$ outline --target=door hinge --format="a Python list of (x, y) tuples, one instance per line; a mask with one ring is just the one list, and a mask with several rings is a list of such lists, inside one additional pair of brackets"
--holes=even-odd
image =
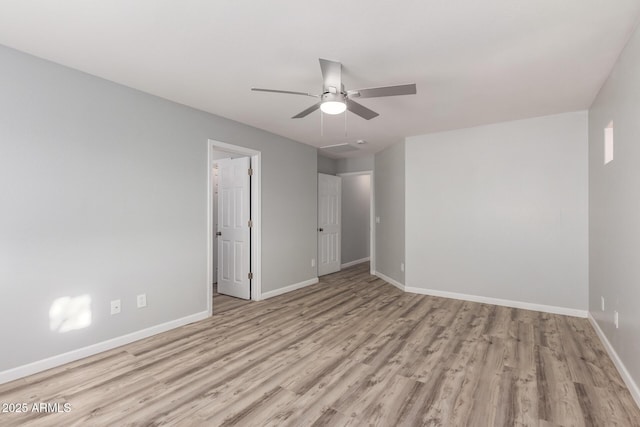
[(248, 279), (251, 280), (253, 279), (253, 274), (254, 273), (250, 272), (248, 274)]
[(252, 220), (249, 220), (248, 223), (248, 227), (251, 228), (252, 228), (253, 224)]
[(254, 169), (250, 168), (248, 170), (248, 175), (251, 176), (253, 175), (253, 170)]

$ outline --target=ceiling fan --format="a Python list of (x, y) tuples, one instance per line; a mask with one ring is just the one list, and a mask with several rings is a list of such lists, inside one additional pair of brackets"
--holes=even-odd
[(323, 80), (323, 89), (321, 95), (316, 95), (303, 92), (267, 89), (259, 88), (251, 88), (252, 91), (269, 92), (299, 95), (321, 98), (317, 103), (294, 116), (292, 118), (303, 118), (318, 109), (327, 114), (339, 114), (347, 110), (367, 120), (369, 120), (379, 115), (379, 114), (360, 104), (354, 101), (353, 98), (369, 98), (402, 95), (416, 94), (416, 84), (409, 84), (379, 87), (346, 91), (342, 82), (342, 63), (321, 58), (319, 59)]

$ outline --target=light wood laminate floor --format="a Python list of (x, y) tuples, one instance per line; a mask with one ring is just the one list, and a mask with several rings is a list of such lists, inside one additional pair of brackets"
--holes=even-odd
[(368, 273), (367, 263), (322, 278), (321, 283), (262, 302), (239, 305), (199, 322), (39, 374), (0, 386), (0, 402), (54, 402), (71, 404), (71, 413), (0, 414), (0, 425), (103, 426), (144, 425), (341, 426), (345, 425), (516, 426), (640, 426), (640, 412), (587, 320), (469, 302), (404, 293)]
[(226, 295), (218, 293), (217, 284), (213, 284), (213, 311), (214, 315), (220, 314), (252, 303), (252, 301), (233, 297)]

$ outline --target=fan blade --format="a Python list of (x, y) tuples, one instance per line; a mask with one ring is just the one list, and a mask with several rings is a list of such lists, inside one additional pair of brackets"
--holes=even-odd
[(318, 99), (319, 95), (317, 95), (301, 92), (293, 91), (277, 90), (258, 88), (251, 88), (252, 91), (266, 92), (279, 93), (310, 96), (310, 97), (317, 97)]
[(347, 92), (351, 96), (362, 98), (367, 98), (404, 95), (417, 94), (416, 84), (404, 84), (406, 85), (401, 85), (381, 87), (362, 89), (360, 89)]
[(371, 119), (378, 116), (379, 114), (350, 99), (346, 99), (347, 109), (357, 115), (367, 120)]
[(319, 60), (324, 84), (324, 89), (326, 90), (330, 87), (334, 87), (338, 92), (342, 92), (342, 85), (341, 78), (342, 66), (340, 62), (333, 61), (320, 58)]
[(306, 117), (306, 116), (320, 108), (321, 102), (318, 103), (304, 110), (296, 115), (292, 117), (293, 119)]

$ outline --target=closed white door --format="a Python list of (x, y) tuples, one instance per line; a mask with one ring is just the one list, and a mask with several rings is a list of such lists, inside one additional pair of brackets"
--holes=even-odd
[(318, 276), (320, 276), (339, 271), (341, 263), (341, 178), (336, 176), (323, 174), (318, 174)]
[(218, 258), (218, 293), (245, 299), (250, 299), (250, 282), (249, 277), (250, 255), (250, 178), (249, 174), (250, 160), (247, 156), (243, 158), (218, 160), (218, 225), (217, 236)]

